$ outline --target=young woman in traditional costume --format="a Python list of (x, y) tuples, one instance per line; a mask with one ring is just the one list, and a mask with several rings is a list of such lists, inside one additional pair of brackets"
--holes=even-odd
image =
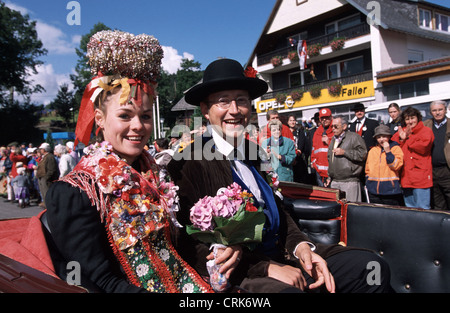
[(78, 263), (82, 285), (91, 291), (112, 292), (208, 292), (212, 289), (176, 252), (171, 242), (171, 228), (176, 222), (173, 212), (176, 201), (176, 187), (168, 182), (159, 180), (158, 167), (151, 156), (144, 148), (150, 138), (152, 127), (153, 100), (163, 52), (157, 40), (153, 36), (132, 34), (116, 31), (101, 31), (92, 36), (89, 42), (87, 55), (94, 77), (87, 87), (82, 100), (76, 131), (76, 143), (81, 142), (87, 145), (90, 139), (94, 120), (97, 127), (97, 134), (105, 140), (91, 145), (84, 150), (85, 154), (73, 171), (53, 184), (46, 197), (48, 223), (56, 250), (61, 254), (57, 257), (53, 256), (56, 271), (61, 278), (76, 278), (71, 266)]

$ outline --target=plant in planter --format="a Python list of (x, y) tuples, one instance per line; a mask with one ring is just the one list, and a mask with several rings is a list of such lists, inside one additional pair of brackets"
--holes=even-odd
[(297, 101), (301, 100), (303, 96), (304, 92), (304, 90), (295, 90), (291, 92), (290, 95), (292, 99), (292, 100)]
[(336, 97), (340, 95), (341, 94), (342, 86), (343, 86), (342, 84), (338, 82), (334, 82), (334, 83), (329, 84), (327, 88), (328, 90), (328, 92), (331, 96)]
[(290, 51), (288, 54), (288, 59), (292, 62), (297, 61), (298, 59), (298, 55), (296, 51)]
[(343, 49), (343, 48), (345, 44), (345, 37), (336, 37), (330, 42), (330, 46), (333, 52), (334, 51), (335, 51)]
[(273, 58), (272, 56), (271, 62), (274, 67), (280, 66), (282, 63), (282, 57), (280, 56), (274, 56)]
[(315, 99), (320, 97), (321, 95), (322, 87), (323, 86), (318, 85), (311, 87), (309, 90), (309, 92), (312, 98)]
[(307, 47), (307, 55), (310, 57), (312, 57), (320, 55), (323, 45), (319, 43), (315, 44), (313, 44)]
[(280, 104), (282, 104), (286, 101), (287, 95), (282, 93), (278, 94), (276, 96), (276, 102)]

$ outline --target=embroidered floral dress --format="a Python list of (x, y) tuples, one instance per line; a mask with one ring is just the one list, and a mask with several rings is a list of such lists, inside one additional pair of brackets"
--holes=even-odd
[(211, 292), (211, 288), (179, 255), (175, 250), (170, 239), (170, 219), (176, 223), (173, 212), (176, 201), (176, 188), (173, 184), (158, 180), (158, 168), (152, 157), (144, 151), (139, 160), (140, 166), (144, 171), (139, 173), (112, 151), (112, 147), (106, 142), (88, 146), (84, 152), (86, 154), (71, 173), (65, 176), (62, 180), (83, 190), (98, 210), (105, 225), (109, 241), (117, 258), (125, 272), (130, 283), (153, 292)]

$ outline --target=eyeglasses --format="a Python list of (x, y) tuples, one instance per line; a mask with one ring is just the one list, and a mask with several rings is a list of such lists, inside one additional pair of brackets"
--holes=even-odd
[(341, 126), (342, 125), (338, 125), (332, 124), (331, 127), (334, 128), (340, 128)]
[(237, 106), (240, 107), (248, 107), (250, 103), (250, 99), (247, 97), (242, 96), (234, 99), (226, 98), (227, 97), (221, 98), (220, 98), (217, 100), (213, 101), (209, 101), (210, 104), (214, 104), (218, 106), (223, 109), (228, 109), (231, 105), (232, 102), (235, 101)]

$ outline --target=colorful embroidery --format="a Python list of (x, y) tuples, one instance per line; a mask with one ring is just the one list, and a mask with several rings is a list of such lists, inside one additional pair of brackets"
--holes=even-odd
[[(150, 169), (141, 175), (117, 155), (112, 152), (112, 148), (107, 142), (88, 146), (84, 151), (86, 155), (68, 177), (62, 179), (86, 191), (93, 204), (96, 204), (102, 216), (106, 215), (106, 229), (115, 254), (125, 271), (130, 282), (153, 292), (212, 292), (211, 288), (178, 254), (173, 247), (170, 238), (168, 218), (174, 221), (174, 213), (177, 202), (176, 193), (176, 187), (170, 182), (159, 182), (156, 163), (147, 153), (143, 153), (141, 159), (141, 168)], [(89, 181), (93, 179), (101, 193), (97, 192)]]

